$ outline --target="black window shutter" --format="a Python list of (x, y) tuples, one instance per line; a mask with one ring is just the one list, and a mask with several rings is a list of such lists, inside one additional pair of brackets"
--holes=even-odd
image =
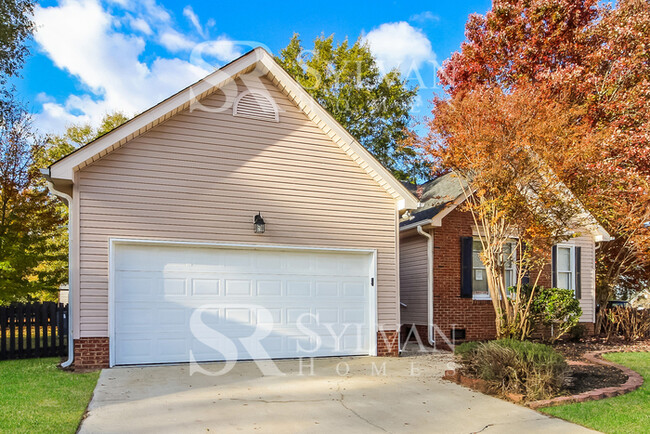
[(557, 287), (557, 246), (554, 245), (552, 248), (552, 287)]
[(577, 246), (575, 248), (575, 278), (576, 284), (575, 291), (575, 295), (577, 299), (581, 299), (581, 247)]
[(461, 291), (460, 296), (463, 298), (472, 298), (472, 289), (473, 253), (473, 237), (461, 237), (461, 263), (462, 267), (461, 272)]
[[(522, 276), (521, 281), (522, 285), (529, 285), (530, 281), (530, 270), (527, 270), (525, 274)], [(527, 246), (526, 242), (522, 241), (522, 246), (521, 251), (522, 249), (522, 254), (526, 251), (527, 247)], [(516, 253), (519, 254), (519, 253), (520, 252)]]

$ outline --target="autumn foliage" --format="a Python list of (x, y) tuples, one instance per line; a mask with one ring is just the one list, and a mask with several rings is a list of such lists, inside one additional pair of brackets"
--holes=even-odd
[[(614, 7), (594, 0), (495, 0), (491, 11), (484, 15), (470, 15), (466, 29), (466, 41), (458, 52), (445, 62), (439, 75), (449, 98), (434, 101), (433, 117), (429, 125), (431, 132), (425, 143), (440, 170), (468, 167), (488, 171), (491, 183), (500, 184), (503, 176), (489, 171), (512, 165), (513, 158), (523, 164), (530, 158), (538, 159), (573, 191), (582, 204), (600, 221), (616, 240), (602, 245), (598, 251), (598, 300), (602, 305), (620, 287), (635, 289), (648, 285), (650, 266), (650, 233), (642, 224), (650, 219), (650, 18), (650, 3), (642, 0), (620, 0)], [(496, 109), (502, 122), (491, 120)]]

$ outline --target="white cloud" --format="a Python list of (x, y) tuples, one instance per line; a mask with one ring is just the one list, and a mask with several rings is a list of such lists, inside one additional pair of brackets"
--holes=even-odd
[(209, 55), (216, 57), (219, 61), (229, 61), (242, 55), (242, 54), (237, 45), (230, 39), (224, 37), (220, 37), (214, 40), (205, 42), (204, 52)]
[(432, 49), (431, 43), (425, 34), (419, 29), (413, 27), (406, 22), (398, 22), (394, 23), (385, 23), (370, 31), (364, 38), (369, 45), (372, 52), (375, 56), (379, 66), (382, 70), (387, 71), (394, 68), (399, 68), (402, 72), (407, 73), (418, 68), (425, 62), (435, 60), (435, 54)]
[[(68, 96), (64, 101), (57, 101), (47, 95), (39, 95), (40, 110), (35, 115), (35, 125), (43, 132), (60, 133), (69, 123), (84, 122), (98, 123), (105, 114), (118, 110), (130, 115), (137, 114), (208, 74), (213, 69), (211, 65), (193, 63), (187, 60), (159, 57), (147, 62), (141, 59), (148, 43), (160, 43), (170, 51), (193, 49), (195, 43), (171, 27), (171, 16), (152, 0), (127, 5), (129, 13), (109, 11), (96, 0), (62, 0), (57, 6), (45, 7), (37, 6), (34, 15), (37, 30), (34, 37), (39, 49), (47, 55), (57, 67), (70, 73), (86, 91)], [(224, 36), (206, 44), (205, 53), (221, 61), (229, 61), (240, 55), (235, 43)], [(127, 22), (128, 27), (118, 26), (117, 22)], [(133, 29), (137, 29), (140, 33), (130, 33)]]
[(198, 17), (194, 11), (193, 11), (192, 7), (188, 5), (183, 10), (183, 14), (190, 22), (201, 36), (206, 37), (206, 35), (201, 25)]
[(160, 35), (159, 43), (168, 50), (172, 52), (187, 51), (192, 49), (197, 43), (188, 38), (184, 35), (172, 29), (168, 29)]
[(153, 31), (147, 21), (142, 18), (131, 18), (129, 22), (130, 26), (135, 30), (139, 31), (145, 34), (145, 35), (149, 35), (153, 34)]
[(166, 23), (171, 21), (171, 16), (167, 10), (163, 7), (159, 5), (153, 0), (144, 0), (140, 2), (149, 17), (154, 20)]
[(437, 15), (430, 11), (425, 11), (414, 15), (409, 18), (409, 21), (414, 21), (419, 23), (434, 22), (440, 21), (440, 17)]

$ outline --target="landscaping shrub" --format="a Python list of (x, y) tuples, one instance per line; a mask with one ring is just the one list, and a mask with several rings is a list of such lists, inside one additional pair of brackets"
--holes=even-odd
[(577, 324), (570, 329), (568, 333), (569, 337), (569, 341), (570, 340), (573, 342), (578, 342), (582, 339), (587, 335), (587, 329), (584, 325), (580, 324)]
[(551, 332), (548, 341), (553, 342), (558, 340), (574, 327), (577, 326), (582, 312), (579, 301), (572, 290), (557, 288), (546, 288), (538, 286), (535, 291), (531, 305), (531, 314), (533, 323), (537, 326), (541, 326), (548, 327)]
[(502, 394), (509, 393), (521, 393), (529, 400), (543, 399), (554, 395), (562, 386), (566, 364), (564, 358), (547, 345), (510, 339), (504, 339), (480, 343), (466, 343), (456, 347), (456, 353), (459, 357), (462, 364), (464, 373), (486, 381), (494, 391)]
[(615, 307), (606, 310), (604, 314), (605, 321), (604, 328), (608, 340), (614, 335), (620, 335), (625, 341), (633, 341), (641, 339), (647, 336), (650, 332), (650, 311), (646, 310), (637, 310), (632, 308), (622, 307)]

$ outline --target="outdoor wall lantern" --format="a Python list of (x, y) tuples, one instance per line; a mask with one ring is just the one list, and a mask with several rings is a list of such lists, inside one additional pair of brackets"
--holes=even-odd
[(257, 233), (261, 234), (265, 232), (265, 222), (261, 215), (261, 212), (257, 212), (259, 213), (254, 217), (254, 232)]

